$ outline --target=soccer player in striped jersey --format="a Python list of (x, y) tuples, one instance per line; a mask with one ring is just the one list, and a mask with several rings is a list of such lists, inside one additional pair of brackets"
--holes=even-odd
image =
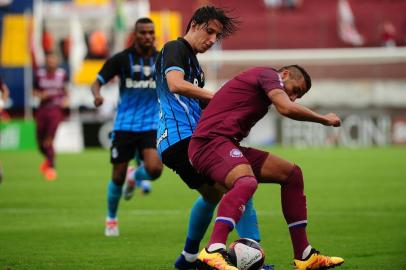
[(55, 167), (55, 153), (53, 145), (54, 137), (58, 127), (64, 117), (64, 113), (63, 109), (67, 107), (68, 98), (67, 97), (66, 85), (68, 81), (68, 76), (65, 70), (58, 67), (58, 57), (52, 52), (48, 52), (45, 58), (45, 67), (37, 69), (34, 80), (34, 84), (33, 95), (39, 99), (40, 103), (35, 115), (37, 141), (41, 154), (46, 158), (40, 166), (40, 170), (43, 174), (46, 180), (51, 181), (57, 179), (57, 173)]
[[(111, 161), (113, 166), (112, 177), (108, 184), (108, 192), (107, 196), (108, 208), (105, 231), (106, 236), (119, 236), (117, 213), (120, 199), (124, 191), (124, 199), (130, 199), (133, 195), (136, 184), (134, 180), (156, 180), (161, 174), (163, 166), (156, 149), (156, 134), (159, 108), (158, 107), (155, 78), (155, 60), (157, 52), (154, 46), (155, 36), (154, 23), (148, 18), (141, 18), (136, 21), (134, 29), (134, 42), (132, 46), (118, 53), (111, 58), (107, 60), (98, 74), (96, 79), (91, 86), (91, 90), (94, 97), (94, 103), (96, 107), (102, 105), (104, 100), (100, 93), (101, 87), (115, 77), (119, 76), (119, 87), (120, 97), (111, 137), (112, 143), (110, 151)], [(129, 171), (126, 179), (128, 164), (138, 154), (142, 161), (136, 170)]]
[[(187, 154), (190, 139), (199, 120), (202, 111), (201, 105), (210, 101), (214, 93), (204, 88), (204, 73), (196, 57), (196, 53), (204, 53), (213, 46), (215, 42), (232, 34), (236, 29), (236, 20), (226, 15), (224, 10), (211, 6), (205, 6), (196, 10), (187, 27), (186, 35), (182, 38), (166, 43), (157, 58), (156, 68), (157, 88), (160, 110), (157, 147), (164, 164), (176, 172), (189, 188), (197, 190), (201, 195), (194, 204), (191, 211), (188, 232), (184, 249), (175, 263), (175, 268), (181, 270), (192, 269), (196, 268), (196, 261), (200, 243), (212, 218), (214, 209), (223, 195), (223, 191), (214, 186), (213, 182), (196, 171), (190, 163)], [(254, 209), (251, 201), (247, 203), (245, 214), (236, 227), (241, 237), (251, 238), (258, 241), (260, 240), (255, 209)]]

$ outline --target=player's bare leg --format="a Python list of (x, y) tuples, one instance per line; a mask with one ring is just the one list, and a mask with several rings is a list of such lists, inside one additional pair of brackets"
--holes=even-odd
[(143, 194), (148, 194), (151, 190), (151, 185), (150, 181), (153, 181), (160, 177), (163, 169), (163, 165), (161, 161), (155, 148), (147, 148), (142, 150), (142, 161), (140, 158), (140, 165), (136, 168), (128, 167), (125, 183), (123, 189), (124, 194), (123, 195), (124, 199), (128, 200), (132, 198), (138, 182), (140, 181)]
[[(141, 171), (137, 172), (138, 177), (141, 178), (141, 189), (143, 194), (149, 194), (151, 191), (152, 186), (151, 185), (151, 181), (153, 181), (159, 178), (161, 174), (163, 169), (163, 165), (155, 148), (147, 148), (142, 150), (143, 161), (145, 169), (145, 172)], [(138, 180), (137, 177), (136, 180)]]

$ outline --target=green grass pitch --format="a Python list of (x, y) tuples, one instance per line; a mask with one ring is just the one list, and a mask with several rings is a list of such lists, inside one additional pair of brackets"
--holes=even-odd
[[(106, 238), (103, 233), (106, 203), (106, 186), (111, 174), (108, 152), (104, 150), (88, 150), (81, 154), (60, 154), (57, 159), (59, 176), (56, 182), (45, 182), (37, 171), (41, 158), (37, 152), (1, 152), (0, 157), (6, 177), (0, 187), (0, 270), (42, 270), (55, 269), (62, 270), (81, 269), (88, 270), (114, 269), (118, 270), (173, 269), (173, 262), (183, 248), (190, 207), (198, 194), (189, 190), (167, 167), (163, 175), (154, 185), (150, 196), (141, 196), (138, 192), (131, 201), (121, 201), (119, 215), (121, 236), (117, 238)], [(308, 230), (309, 238), (313, 246), (325, 253), (345, 257), (345, 264), (339, 269), (406, 269), (406, 148), (338, 149), (299, 149), (269, 148), (272, 152), (299, 164), (304, 171), (309, 223)], [(275, 264), (277, 270), (292, 269), (292, 253), (288, 231), (281, 212), (279, 185), (262, 185), (257, 191), (254, 200), (258, 214), (263, 246), (267, 256), (266, 262)], [(228, 241), (238, 238), (233, 232)]]

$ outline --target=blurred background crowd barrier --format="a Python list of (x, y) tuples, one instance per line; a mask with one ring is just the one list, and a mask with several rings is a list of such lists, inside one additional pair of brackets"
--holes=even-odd
[(112, 82), (101, 90), (107, 101), (98, 111), (94, 109), (89, 87), (106, 58), (130, 44), (133, 24), (140, 17), (149, 16), (155, 22), (158, 50), (166, 42), (183, 35), (189, 18), (195, 9), (202, 5), (213, 4), (228, 8), (241, 22), (239, 31), (204, 55), (198, 55), (205, 70), (207, 88), (215, 91), (226, 81), (245, 69), (254, 66), (269, 66), (278, 68), (284, 65), (299, 64), (308, 70), (314, 81), (310, 94), (299, 101), (322, 112), (334, 111), (343, 117), (343, 125), (340, 129), (326, 128), (316, 124), (296, 122), (281, 118), (273, 110), (253, 129), (247, 140), (249, 144), (262, 145), (281, 144), (301, 147), (314, 146), (332, 147), (337, 146), (356, 147), (396, 145), (406, 145), (406, 12), (406, 0), (288, 0), (214, 1), (112, 0), (0, 0), (0, 31), (1, 49), (0, 53), (1, 77), (10, 89), (11, 99), (5, 106), (12, 119), (0, 125), (0, 150), (35, 149), (33, 113), (38, 102), (32, 96), (32, 74), (36, 67), (42, 65), (44, 52), (51, 50), (57, 52), (61, 64), (70, 74), (70, 103), (69, 116), (58, 131), (55, 145), (58, 151), (80, 151), (85, 147), (109, 147), (108, 137), (118, 97), (117, 82)]

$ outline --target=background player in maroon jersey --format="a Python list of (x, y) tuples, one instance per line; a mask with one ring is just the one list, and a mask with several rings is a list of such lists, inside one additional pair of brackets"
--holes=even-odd
[(34, 82), (33, 95), (37, 97), (40, 101), (39, 107), (36, 113), (35, 118), (37, 127), (37, 140), (38, 146), (45, 159), (41, 165), (40, 170), (43, 174), (46, 180), (52, 181), (56, 179), (57, 175), (55, 168), (55, 153), (53, 145), (53, 142), (58, 126), (64, 117), (63, 109), (67, 107), (67, 97), (66, 84), (68, 80), (67, 73), (63, 69), (58, 67), (58, 61), (57, 56), (53, 53), (47, 53), (45, 60), (45, 67), (38, 69), (35, 75)]
[(9, 89), (7, 85), (2, 81), (1, 76), (0, 79), (0, 90), (1, 94), (0, 101), (0, 114), (3, 111), (4, 107), (8, 100), (9, 96)]
[[(0, 79), (0, 90), (1, 94), (0, 101), (0, 121), (4, 121), (5, 115), (7, 118), (7, 114), (4, 113), (3, 109), (8, 100), (9, 96), (9, 89), (6, 84), (2, 81), (1, 76)], [(0, 183), (2, 182), (3, 176), (3, 172), (1, 164), (0, 165)]]
[(304, 192), (303, 176), (299, 166), (269, 153), (255, 149), (240, 146), (240, 141), (247, 136), (252, 127), (267, 113), (269, 106), (273, 104), (279, 113), (294, 120), (315, 122), (328, 126), (340, 126), (341, 120), (336, 114), (332, 113), (322, 115), (294, 102), (308, 92), (311, 87), (311, 79), (307, 72), (300, 66), (295, 65), (283, 67), (278, 71), (271, 68), (254, 68), (247, 70), (228, 82), (218, 91), (205, 110), (198, 124), (189, 146), (189, 157), (194, 167), (203, 174), (229, 189), (220, 202), (212, 235), (206, 248), (202, 250), (198, 257), (199, 260), (217, 269), (237, 269), (228, 265), (219, 266), (218, 259), (224, 249), (228, 235), (240, 218), (245, 209), (245, 205), (257, 188), (258, 182), (277, 183), (281, 185), (281, 196), (283, 213), (288, 226), (294, 251), (294, 259), (295, 269), (325, 269), (342, 264), (344, 259), (336, 257), (329, 257), (322, 255), (309, 244), (306, 232), (307, 218), (306, 199)]

